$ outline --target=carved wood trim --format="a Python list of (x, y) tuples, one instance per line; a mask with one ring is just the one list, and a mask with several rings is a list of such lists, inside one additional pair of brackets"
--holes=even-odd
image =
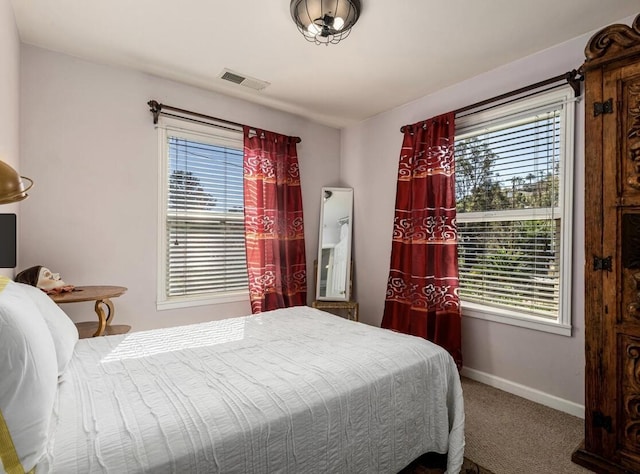
[(637, 291), (636, 300), (630, 303), (627, 308), (629, 317), (640, 320), (640, 272), (631, 274), (635, 283), (635, 288)]
[(609, 59), (618, 60), (621, 56), (625, 56), (635, 53), (631, 49), (640, 49), (640, 13), (635, 19), (631, 27), (623, 24), (615, 24), (604, 28), (591, 37), (585, 48), (585, 54), (586, 60), (582, 68), (588, 68), (597, 66)]
[(640, 80), (629, 84), (628, 89), (628, 112), (629, 128), (627, 133), (629, 158), (633, 164), (635, 175), (627, 177), (627, 182), (629, 186), (636, 190), (640, 190)]
[(625, 422), (623, 443), (630, 451), (638, 453), (640, 445), (640, 344), (640, 340), (635, 338), (626, 338), (626, 360), (623, 367), (624, 375), (624, 379), (623, 384), (626, 386), (624, 391), (623, 406)]

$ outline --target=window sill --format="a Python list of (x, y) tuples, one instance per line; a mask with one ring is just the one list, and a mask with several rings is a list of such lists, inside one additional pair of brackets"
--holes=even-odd
[(207, 295), (173, 298), (157, 302), (157, 311), (176, 309), (190, 307), (221, 304), (240, 302), (249, 303), (249, 291), (237, 293), (217, 296)]
[(491, 308), (477, 304), (466, 302), (462, 302), (462, 316), (469, 317), (504, 324), (555, 334), (570, 337), (572, 331), (571, 325), (563, 324), (554, 322), (533, 316), (518, 315), (514, 313), (496, 308)]

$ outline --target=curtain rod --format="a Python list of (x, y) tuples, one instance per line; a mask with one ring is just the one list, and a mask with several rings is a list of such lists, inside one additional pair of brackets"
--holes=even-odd
[[(159, 103), (155, 100), (151, 100), (146, 104), (148, 104), (153, 115), (153, 120), (154, 124), (157, 124), (161, 114), (168, 116), (175, 117), (202, 123), (207, 123), (201, 121), (195, 120), (175, 114), (167, 113), (164, 110), (173, 111), (181, 114), (188, 115), (216, 122), (218, 122), (242, 129), (244, 125), (239, 123), (187, 110)], [(297, 143), (301, 143), (301, 137), (290, 137)], [(254, 131), (258, 130), (256, 127), (248, 126)], [(220, 127), (224, 128), (230, 129), (226, 127)]]
[[(515, 96), (564, 80), (566, 80), (573, 89), (576, 97), (580, 96), (581, 90), (581, 83), (584, 79), (582, 71), (574, 69), (568, 72), (521, 88), (492, 98), (488, 99), (454, 110), (455, 115), (498, 101)], [(405, 125), (399, 129), (403, 134), (409, 125)]]

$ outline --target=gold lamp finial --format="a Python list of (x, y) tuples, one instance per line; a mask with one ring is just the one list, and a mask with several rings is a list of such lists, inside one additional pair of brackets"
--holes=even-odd
[[(33, 181), (29, 178), (21, 176), (10, 166), (4, 162), (0, 160), (0, 204), (7, 204), (20, 201), (26, 199), (28, 196), (27, 192), (33, 185)], [(29, 182), (26, 188), (23, 180), (27, 180)]]

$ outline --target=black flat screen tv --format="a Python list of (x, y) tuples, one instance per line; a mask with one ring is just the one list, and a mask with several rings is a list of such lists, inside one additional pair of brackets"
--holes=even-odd
[(0, 214), (0, 268), (15, 268), (17, 263), (16, 260), (16, 244), (17, 240), (16, 235), (16, 214)]

